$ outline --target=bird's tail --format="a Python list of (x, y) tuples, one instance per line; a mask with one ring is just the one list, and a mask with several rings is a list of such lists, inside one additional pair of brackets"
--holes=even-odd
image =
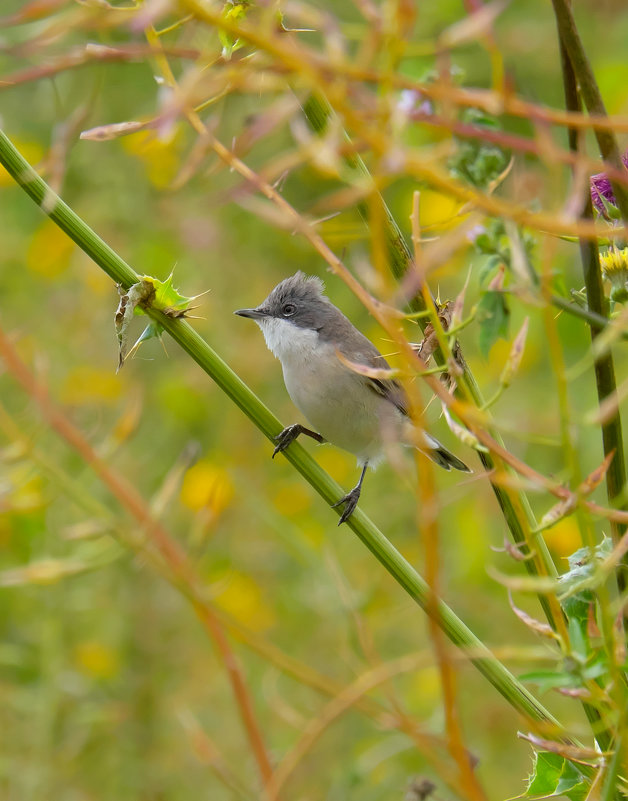
[(472, 473), (471, 469), (463, 462), (448, 450), (436, 439), (424, 431), (425, 446), (420, 449), (433, 461), (441, 467), (447, 470), (455, 469), (463, 472)]

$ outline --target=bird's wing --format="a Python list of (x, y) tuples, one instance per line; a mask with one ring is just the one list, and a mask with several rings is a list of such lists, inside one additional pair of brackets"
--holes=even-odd
[[(406, 395), (400, 383), (393, 379), (384, 379), (367, 376), (361, 376), (368, 388), (395, 406), (404, 415), (408, 416), (408, 403)], [(337, 347), (347, 360), (377, 370), (390, 369), (390, 365), (373, 344), (368, 339), (363, 338), (358, 351), (348, 354), (340, 342)]]

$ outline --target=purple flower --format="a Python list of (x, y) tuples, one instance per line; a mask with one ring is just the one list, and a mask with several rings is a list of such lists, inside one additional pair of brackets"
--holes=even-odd
[[(614, 215), (611, 213), (616, 206), (616, 200), (612, 188), (610, 180), (604, 172), (590, 176), (590, 187), (592, 203), (597, 211), (609, 221)], [(623, 165), (628, 168), (628, 151), (626, 151), (622, 157)]]

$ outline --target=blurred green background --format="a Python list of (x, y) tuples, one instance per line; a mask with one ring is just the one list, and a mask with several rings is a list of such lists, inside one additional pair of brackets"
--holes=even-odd
[[(173, 342), (150, 342), (116, 375), (115, 286), (3, 173), (0, 177), (0, 325), (12, 336), (24, 358), (101, 455), (155, 505), (170, 532), (193, 557), (215, 603), (286, 652), (346, 685), (373, 665), (413, 652), (424, 652), (424, 667), (388, 682), (375, 696), (384, 699), (394, 693), (408, 714), (434, 735), (444, 731), (440, 687), (424, 616), (282, 457), (271, 461), (272, 446)], [(56, 436), (8, 373), (0, 371), (0, 721), (0, 797), (9, 801), (54, 798), (70, 801), (228, 799), (237, 796), (214, 775), (198, 743), (197, 725), (218, 745), (225, 761), (257, 798), (258, 778), (220, 661), (186, 601), (142, 560), (111, 537), (135, 528), (87, 466)], [(136, 271), (164, 279), (174, 268), (176, 283), (188, 296), (202, 293), (194, 326), (286, 424), (301, 420), (283, 387), (280, 369), (253, 323), (233, 317), (233, 309), (258, 304), (276, 283), (297, 269), (326, 278), (328, 295), (386, 353), (392, 348), (364, 310), (301, 237), (275, 228), (238, 204), (240, 180), (210, 157), (180, 190), (172, 186), (195, 138), (182, 121), (163, 140), (141, 133), (110, 142), (79, 141), (80, 129), (152, 115), (160, 93), (149, 60), (140, 63), (96, 64), (24, 85), (0, 87), (0, 113), (5, 132), (50, 181), (53, 145), (63, 140), (63, 126), (80, 114), (63, 162), (62, 196)], [(439, 472), (442, 595), (487, 644), (507, 648), (514, 673), (535, 664), (525, 649), (542, 647), (509, 611), (505, 589), (487, 576), (487, 566), (513, 570), (509, 557), (494, 552), (507, 532), (488, 482)], [(407, 738), (352, 710), (332, 724), (300, 764), (283, 797), (298, 799), (401, 799), (410, 776), (434, 774), (429, 763)], [(512, 431), (507, 446), (544, 473), (562, 473), (561, 452), (536, 440), (558, 438), (559, 418), (542, 320), (535, 307), (516, 303), (510, 330), (513, 337), (527, 313), (532, 319), (521, 373), (494, 409), (497, 420)], [(514, 736), (522, 721), (472, 667), (459, 667), (462, 727), (491, 799), (521, 793), (531, 750)], [(508, 6), (497, 21), (497, 44), (523, 98), (561, 108), (563, 97), (551, 4), (532, 0)], [(273, 759), (283, 757), (326, 700), (235, 643)], [(610, 113), (628, 111), (627, 14), (624, 2), (577, 2), (582, 32)], [(405, 486), (388, 465), (368, 475), (361, 505), (419, 571), (424, 568), (412, 486)], [(351, 267), (369, 257), (369, 241), (356, 215), (345, 212), (321, 226), (323, 236)], [(558, 203), (567, 184), (566, 170), (549, 184), (547, 169), (519, 156), (509, 181), (543, 206)], [(464, 352), (487, 397), (493, 393), (511, 344), (502, 340), (482, 359), (473, 325), (460, 335)], [(42, 21), (2, 30), (0, 78), (45, 60), (37, 47), (13, 53), (11, 47), (34, 38), (45, 27)], [(230, 96), (210, 113), (218, 137), (227, 145), (266, 100), (242, 93)], [(324, 177), (308, 166), (290, 173), (281, 191), (296, 207), (305, 211), (330, 188)], [(462, 2), (418, 3), (417, 42), (428, 41), (465, 14)], [(468, 248), (431, 277), (442, 299), (456, 297), (476, 256)], [(59, 32), (49, 48), (59, 54), (75, 44), (134, 41), (129, 28)], [(328, 446), (306, 445), (343, 487), (352, 487), (358, 475), (353, 458)], [(490, 86), (490, 60), (482, 47), (473, 44), (454, 55), (469, 85)], [(578, 321), (562, 316), (559, 324), (567, 365), (576, 363), (588, 348), (588, 333)], [(444, 222), (457, 208), (451, 199), (422, 186), (423, 224)], [(581, 287), (576, 247), (561, 242), (552, 265), (567, 287)], [(557, 561), (580, 545), (577, 526), (570, 518), (546, 535)], [(595, 406), (595, 387), (590, 370), (569, 384), (574, 413), (581, 416)], [(387, 201), (407, 233), (414, 182), (400, 181), (387, 191)], [(244, 158), (255, 168), (293, 143), (285, 125)], [(589, 471), (602, 461), (598, 430), (579, 429), (580, 461)], [(428, 412), (436, 435), (477, 469), (480, 463), (448, 430), (433, 405)], [(575, 726), (584, 726), (579, 707), (557, 696), (543, 699)], [(325, 6), (346, 24), (364, 25), (355, 7), (345, 0)], [(425, 126), (411, 133), (422, 148), (438, 144), (440, 135)], [(422, 74), (431, 61), (417, 58), (405, 64), (409, 73)], [(471, 276), (467, 308), (478, 298), (477, 269)], [(25, 4), (4, 0), (1, 14), (9, 15)], [(539, 514), (547, 510), (547, 499), (531, 497)], [(62, 566), (77, 565), (77, 575), (63, 576)]]

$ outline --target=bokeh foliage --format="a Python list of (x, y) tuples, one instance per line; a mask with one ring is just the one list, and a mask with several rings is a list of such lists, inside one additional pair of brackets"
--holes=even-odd
[[(448, 798), (442, 771), (430, 750), (404, 735), (398, 719), (412, 719), (447, 765), (442, 738), (447, 707), (429, 629), (417, 609), (281, 458), (270, 462), (270, 446), (241, 414), (171, 342), (148, 341), (118, 374), (113, 314), (119, 299), (112, 283), (2, 174), (0, 178), (0, 325), (15, 340), (22, 356), (111, 468), (133, 484), (193, 561), (213, 603), (251, 631), (344, 687), (381, 664), (394, 672), (399, 658), (413, 654), (414, 662), (370, 693), (390, 714), (354, 709), (330, 723), (298, 765), (282, 797), (346, 799), (401, 798), (411, 776), (428, 776)], [(254, 327), (232, 316), (233, 309), (257, 304), (277, 281), (298, 269), (326, 277), (329, 295), (387, 354), (396, 347), (304, 238), (284, 224), (237, 173), (226, 168), (184, 118), (202, 76), (215, 94), (231, 68), (234, 84), (199, 114), (213, 135), (274, 182), (291, 205), (318, 222), (317, 231), (372, 292), (390, 302), (393, 296), (375, 220), (371, 233), (355, 210), (360, 194), (340, 163), (343, 136), (333, 129), (324, 148), (311, 140), (298, 106), (308, 82), (288, 82), (279, 70), (244, 70), (248, 82), (238, 86), (238, 60), (250, 53), (249, 45), (224, 53), (230, 34), (191, 21), (161, 38), (169, 46), (203, 51), (201, 60), (171, 57), (176, 78), (190, 92), (179, 107), (164, 84), (159, 60), (147, 52), (143, 27), (165, 28), (186, 10), (146, 3), (141, 24), (127, 4), (57, 2), (46, 7), (40, 19), (16, 18), (29, 4), (5, 2), (1, 58), (2, 124), (29, 162), (139, 273), (174, 279), (188, 296), (203, 293), (194, 325), (287, 424), (296, 418), (275, 363)], [(142, 532), (82, 461), (43, 421), (38, 408), (7, 373), (0, 375), (2, 630), (0, 655), (3, 725), (0, 786), (6, 799), (164, 799), (260, 797), (256, 764), (237, 716), (224, 668), (186, 602), (142, 551)], [(540, 293), (503, 258), (515, 235), (502, 219), (482, 218), (428, 273), (430, 288), (443, 300), (457, 298), (471, 270), (464, 309), (498, 310), (500, 324), (488, 338), (479, 316), (459, 334), (464, 354), (486, 397), (495, 395), (517, 331), (530, 318), (522, 364), (492, 410), (510, 451), (545, 475), (578, 484), (560, 441), (564, 412), (556, 393), (556, 363), (548, 343), (548, 316), (555, 317), (582, 478), (602, 462), (589, 334), (583, 320), (540, 304)], [(441, 3), (417, 7), (344, 3), (282, 8), (285, 28), (318, 27), (317, 31), (284, 34), (332, 56), (336, 40), (356, 59), (375, 29), (371, 12), (391, 25), (390, 41), (380, 40), (376, 68), (433, 85), (436, 76), (451, 76), (451, 87), (514, 88), (521, 98), (560, 109), (563, 105), (557, 38), (550, 6), (540, 1), (514, 5), (444, 50), (442, 33), (468, 17), (473, 4)], [(540, 671), (556, 669), (556, 650), (516, 620), (496, 572), (521, 575), (521, 565), (499, 552), (507, 529), (487, 480), (438, 474), (439, 590), (479, 636), (497, 650), (515, 673), (538, 671), (530, 684), (579, 740), (591, 737), (581, 706), (540, 682)], [(456, 177), (485, 189), (513, 155), (512, 169), (495, 193), (526, 208), (558, 218), (571, 198), (569, 167), (550, 157), (543, 136), (565, 151), (565, 128), (543, 128), (524, 116), (502, 115), (496, 128), (535, 143), (530, 154), (489, 144), (483, 152), (453, 126), (484, 123), (469, 112), (434, 126), (419, 99), (385, 83), (378, 87), (388, 135)], [(524, 723), (461, 658), (455, 662), (461, 727), (487, 797), (506, 798), (522, 792), (531, 761), (529, 745), (515, 739)], [(234, 638), (234, 643), (273, 764), (286, 757), (328, 699)], [(620, 3), (578, 4), (578, 21), (610, 114), (625, 114), (628, 95), (623, 49), (628, 18)], [(462, 201), (425, 180), (391, 172), (365, 141), (361, 152), (409, 241), (413, 191), (419, 190), (423, 236), (455, 237)], [(383, 466), (368, 482), (361, 504), (417, 569), (426, 568), (425, 542), (418, 534), (414, 476)], [(577, 245), (519, 227), (520, 249), (559, 296), (583, 287)], [(581, 530), (610, 533), (608, 522), (569, 515), (543, 534), (560, 573), (582, 541)], [(87, 44), (139, 48), (129, 59), (96, 59), (46, 77), (37, 71), (84, 51)], [(112, 123), (152, 119), (162, 114), (157, 128), (103, 141), (79, 140), (79, 132)], [(328, 446), (312, 449), (320, 463), (347, 488), (356, 480), (353, 459)], [(432, 402), (425, 416), (445, 444), (480, 464), (452, 434)], [(531, 492), (529, 497), (539, 520), (553, 503), (545, 492)], [(541, 618), (534, 596), (521, 593), (516, 604)], [(614, 352), (620, 385), (627, 369), (621, 343)], [(271, 15), (261, 5), (257, 17), (262, 35)], [(503, 263), (508, 267), (504, 284), (493, 284)], [(408, 101), (418, 117), (403, 116)], [(606, 503), (602, 485), (592, 497)]]

